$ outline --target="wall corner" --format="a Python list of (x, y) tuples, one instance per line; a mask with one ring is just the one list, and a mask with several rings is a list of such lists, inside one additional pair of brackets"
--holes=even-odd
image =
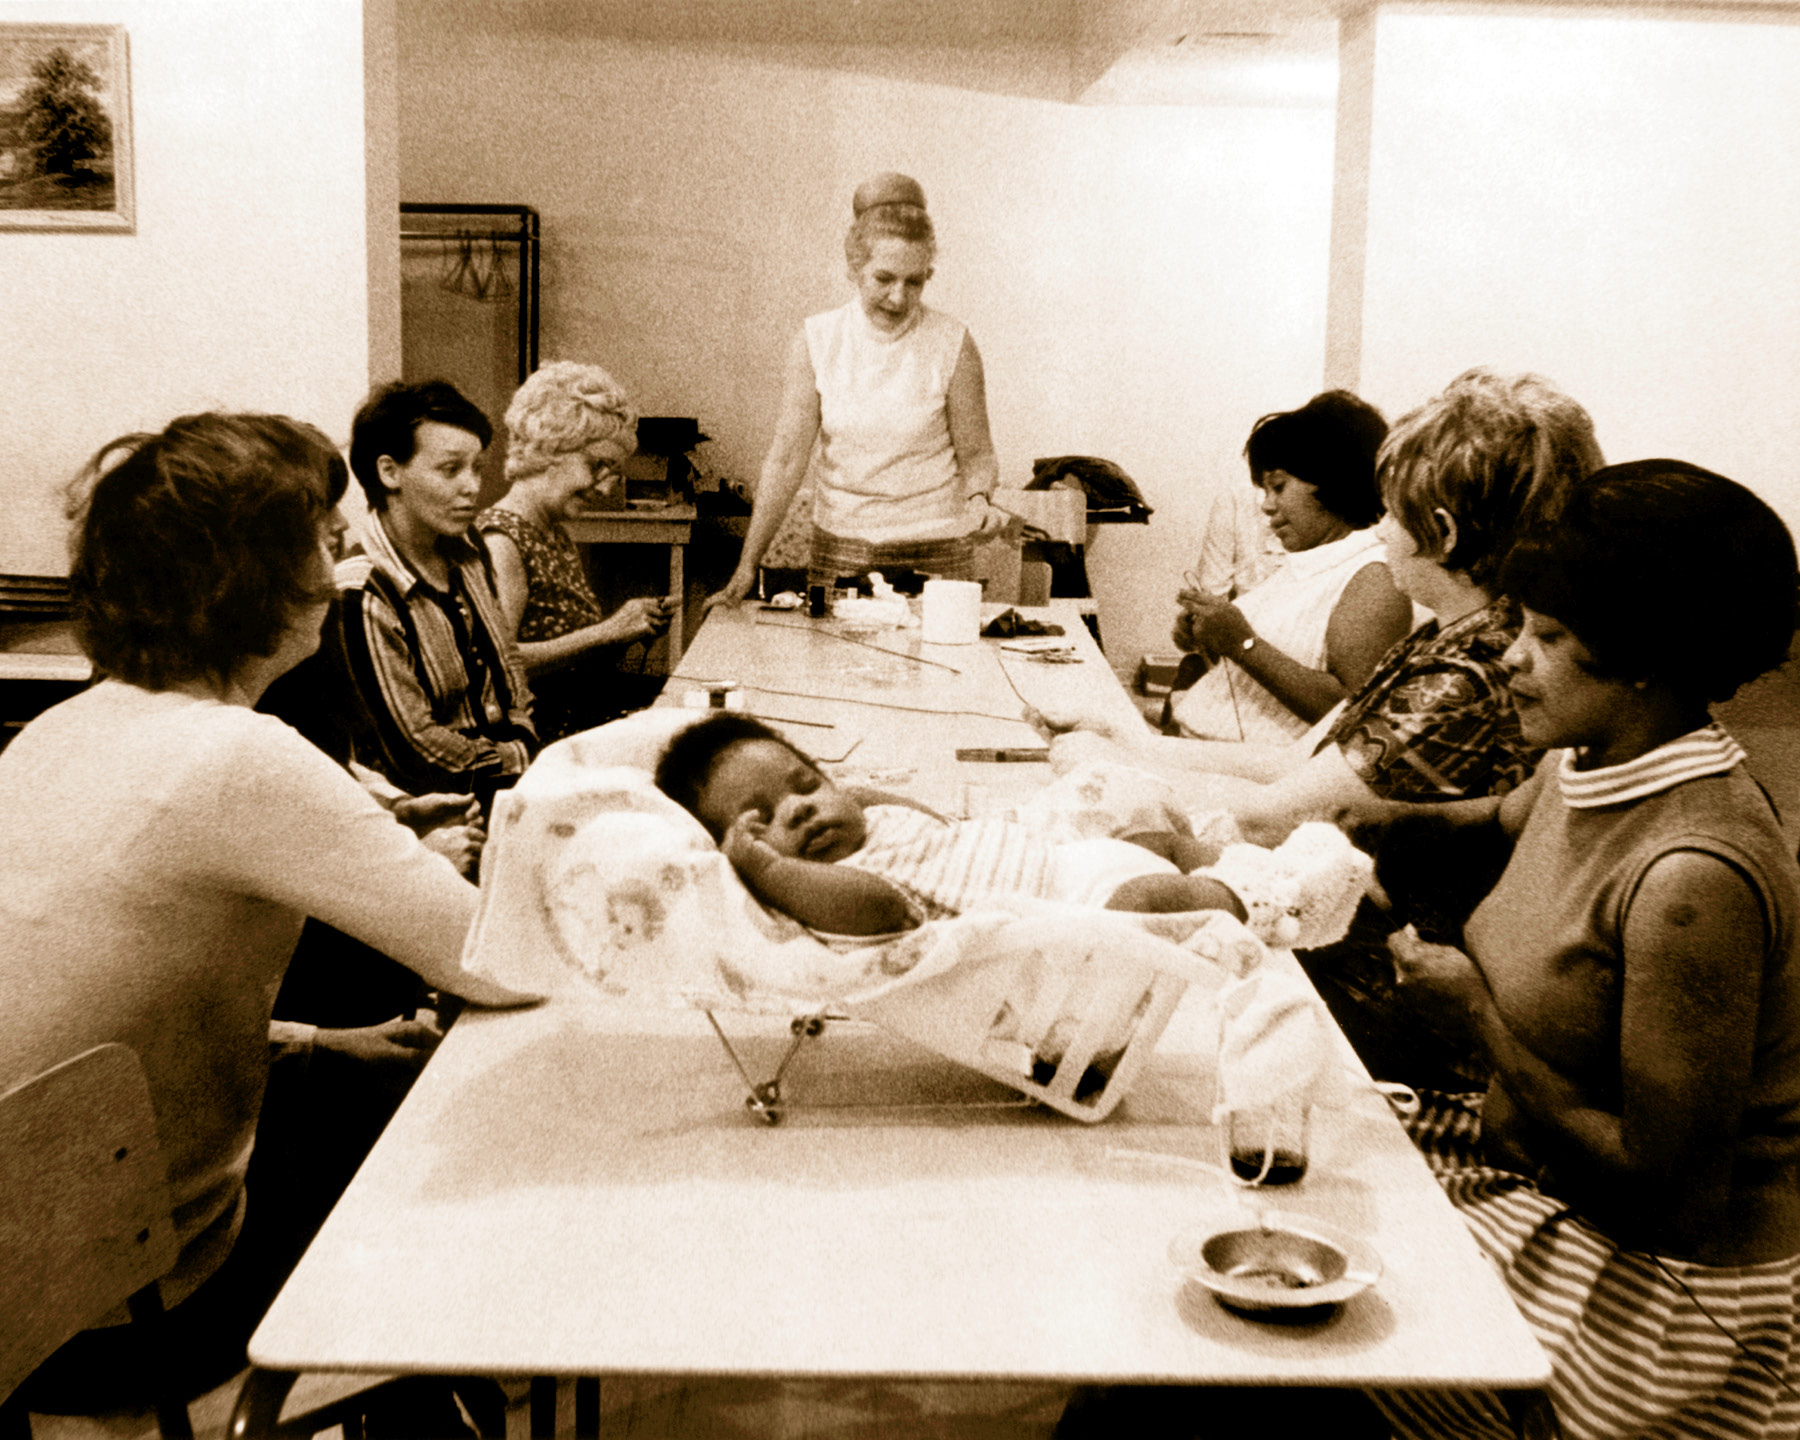
[(1371, 8), (1344, 15), (1339, 21), (1339, 79), (1335, 138), (1324, 376), (1325, 387), (1357, 390), (1361, 381), (1364, 293), (1367, 247), (1374, 97), (1376, 11)]

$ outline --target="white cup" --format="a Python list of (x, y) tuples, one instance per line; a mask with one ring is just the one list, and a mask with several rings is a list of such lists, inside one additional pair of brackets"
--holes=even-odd
[(982, 591), (979, 582), (934, 579), (926, 582), (922, 592), (922, 638), (925, 643), (944, 645), (974, 644), (979, 637)]

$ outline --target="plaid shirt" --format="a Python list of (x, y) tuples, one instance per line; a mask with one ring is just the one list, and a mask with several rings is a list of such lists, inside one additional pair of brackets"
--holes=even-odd
[(508, 641), (485, 547), (475, 538), (445, 546), (451, 565), (448, 591), (427, 582), (401, 555), (377, 515), (362, 535), (366, 554), (341, 561), (337, 571), (345, 657), (379, 755), (358, 757), (412, 793), (467, 792), (473, 780), (522, 773), (538, 746), (531, 719), (531, 697), (515, 647)]
[(1353, 770), (1384, 800), (1429, 802), (1503, 794), (1527, 779), (1543, 752), (1524, 743), (1500, 658), (1519, 632), (1521, 620), (1517, 606), (1501, 598), (1443, 628), (1429, 621), (1393, 647), (1349, 704), (1321, 744), (1337, 744)]

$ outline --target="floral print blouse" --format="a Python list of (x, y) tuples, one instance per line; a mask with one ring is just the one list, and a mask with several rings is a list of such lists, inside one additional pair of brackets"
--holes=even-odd
[(475, 525), (484, 534), (500, 533), (510, 539), (521, 555), (527, 578), (527, 600), (516, 638), (519, 643), (533, 643), (557, 638), (600, 621), (605, 617), (589, 583), (578, 547), (559, 526), (542, 527), (505, 508), (493, 507), (478, 514)]

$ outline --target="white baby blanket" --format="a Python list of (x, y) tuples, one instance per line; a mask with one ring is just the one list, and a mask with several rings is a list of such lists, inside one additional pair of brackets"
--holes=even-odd
[[(465, 958), (472, 969), (519, 986), (558, 994), (588, 988), (698, 1005), (779, 1010), (844, 1007), (886, 991), (900, 977), (940, 973), (975, 951), (992, 949), (1007, 926), (1036, 918), (1030, 934), (1070, 934), (1070, 946), (1153, 958), (1216, 984), (1255, 963), (1262, 948), (1235, 924), (1215, 928), (1207, 916), (1134, 917), (1021, 898), (1002, 909), (937, 921), (893, 937), (832, 943), (755, 901), (700, 823), (654, 788), (649, 773), (670, 736), (701, 717), (696, 711), (650, 710), (550, 746), (513, 789), (498, 796), (482, 864), (482, 902)], [(1205, 919), (1211, 960), (1177, 947)]]
[(827, 1011), (868, 1018), (1088, 1121), (1104, 1117), (1123, 1094), (1189, 983), (1215, 990), (1258, 969), (1268, 951), (1248, 929), (1223, 912), (1142, 917), (1021, 898), (1002, 907), (936, 921), (896, 936), (831, 943), (755, 901), (700, 823), (654, 788), (650, 774), (669, 739), (704, 712), (650, 710), (550, 746), (512, 789), (497, 798), (481, 869), (481, 904), (464, 956), (469, 969), (513, 986), (553, 994), (609, 993), (704, 1008), (797, 1014)]

